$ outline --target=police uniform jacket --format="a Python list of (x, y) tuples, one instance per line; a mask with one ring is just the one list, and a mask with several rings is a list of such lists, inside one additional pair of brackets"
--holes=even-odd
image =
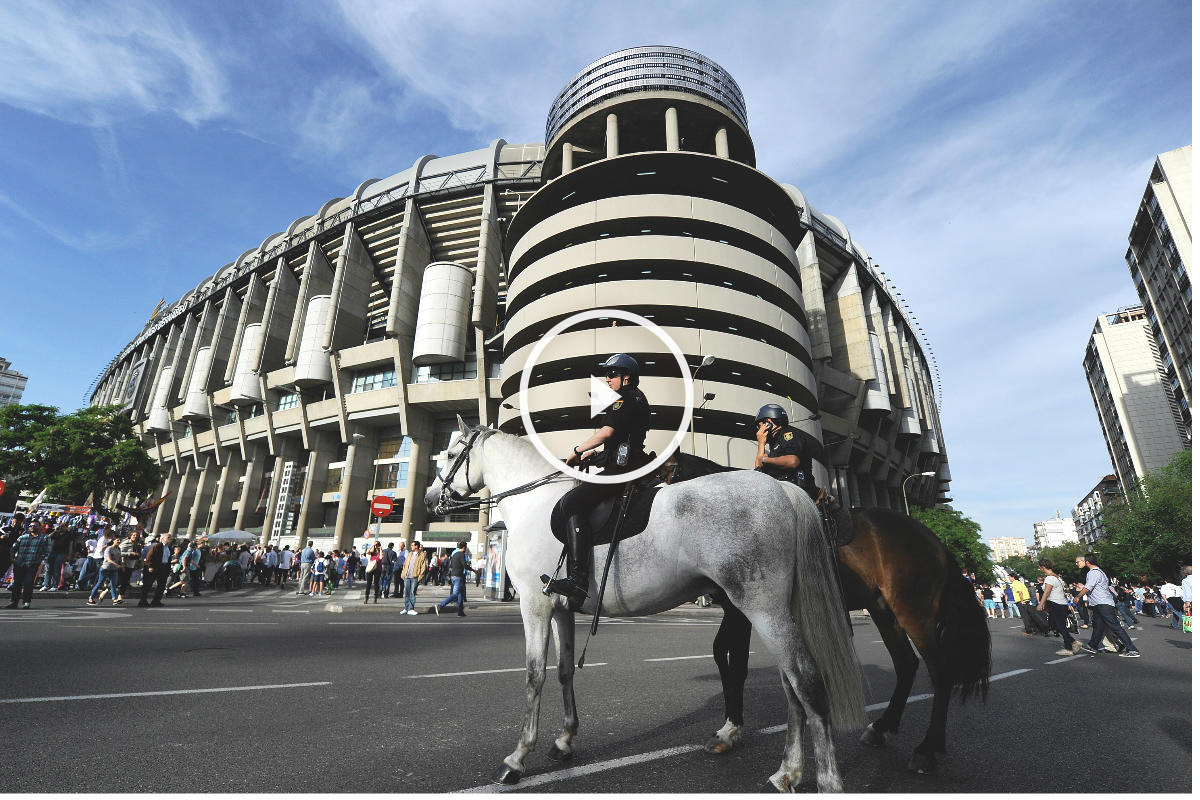
[[(617, 392), (621, 396), (598, 416), (598, 427), (611, 426), (614, 432), (604, 443), (603, 453), (604, 473), (617, 474), (634, 470), (645, 463), (645, 439), (650, 426), (650, 410), (647, 398), (639, 388), (627, 385)], [(625, 465), (618, 465), (618, 453), (622, 445), (627, 445), (627, 456)]]
[(796, 470), (765, 463), (761, 467), (762, 471), (778, 480), (795, 483), (806, 488), (811, 481), (811, 456), (806, 453), (800, 433), (795, 429), (789, 426), (780, 429), (766, 441), (766, 455), (771, 458), (776, 458), (791, 455), (798, 456), (799, 464)]

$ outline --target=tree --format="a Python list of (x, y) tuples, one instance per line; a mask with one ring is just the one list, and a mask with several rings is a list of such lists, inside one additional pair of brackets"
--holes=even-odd
[(981, 539), (981, 525), (950, 506), (937, 506), (931, 509), (913, 509), (912, 517), (931, 529), (943, 543), (960, 566), (965, 566), (970, 571), (979, 575), (987, 574), (990, 580), (992, 565), (989, 548)]
[(90, 494), (98, 504), (105, 492), (114, 491), (141, 496), (148, 494), (161, 480), (161, 472), (137, 438), (130, 420), (119, 406), (88, 407), (67, 415), (59, 415), (57, 408), (35, 405), (0, 408), (0, 473), (22, 488), (38, 491), (45, 486), (48, 496), (71, 504), (82, 504)]
[(1022, 555), (1012, 555), (997, 563), (1004, 569), (1009, 572), (1014, 572), (1023, 576), (1028, 577), (1036, 574), (1036, 564), (1026, 556)]
[(1039, 553), (1038, 560), (1046, 560), (1050, 561), (1055, 572), (1062, 577), (1066, 578), (1068, 582), (1075, 580), (1080, 570), (1074, 561), (1077, 557), (1085, 554), (1086, 550), (1083, 545), (1076, 542), (1069, 542), (1057, 546), (1042, 548)]
[(1097, 543), (1096, 550), (1102, 565), (1111, 576), (1180, 579), (1180, 565), (1191, 562), (1191, 450), (1184, 450), (1174, 455), (1165, 467), (1147, 474), (1131, 497), (1115, 501), (1101, 512), (1106, 537)]

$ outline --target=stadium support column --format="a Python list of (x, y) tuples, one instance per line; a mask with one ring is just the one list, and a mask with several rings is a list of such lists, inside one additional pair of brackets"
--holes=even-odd
[(829, 336), (829, 326), (820, 266), (816, 250), (814, 233), (810, 230), (806, 232), (796, 252), (800, 270), (804, 307), (809, 324), (809, 331), (812, 357), (815, 365), (826, 362), (831, 356)]
[[(333, 548), (342, 550), (352, 546), (354, 539), (364, 532), (369, 521), (370, 514), (367, 496), (372, 486), (374, 475), (374, 463), (378, 447), (378, 432), (373, 429), (356, 430), (351, 426), (343, 474), (341, 498), (339, 503), (335, 526)], [(354, 438), (353, 433), (360, 433), (363, 438)]]
[(190, 512), (194, 496), (196, 471), (193, 466), (187, 466), (191, 462), (183, 461), (180, 468), (181, 472), (169, 524), (168, 531), (176, 534), (185, 520), (185, 516)]
[(721, 127), (716, 132), (714, 140), (714, 149), (715, 153), (718, 157), (728, 159), (729, 157), (728, 135), (726, 127)]
[(573, 169), (573, 147), (568, 141), (562, 144), (562, 162), (561, 173), (565, 174), (569, 172)]
[(433, 428), (432, 417), (427, 411), (410, 406), (407, 418), (408, 426), (404, 431), (411, 441), (408, 484), (404, 491), (403, 534), (406, 540), (406, 544), (414, 539), (416, 530), (424, 528), (427, 520), (427, 514), (424, 502), (424, 492), (432, 481), (427, 467), (433, 443)]
[[(291, 436), (284, 436), (277, 439), (277, 453), (274, 463), (274, 468), (267, 498), (261, 541), (264, 545), (270, 542), (275, 526), (276, 516), (280, 514), (286, 515), (290, 506), (290, 500), (280, 507), (280, 495), (283, 485), (286, 464), (296, 459), (299, 442)], [(295, 484), (286, 488), (290, 495), (295, 489)], [(289, 532), (285, 527), (281, 532), (281, 536), (287, 536)]]
[(680, 150), (680, 143), (678, 119), (678, 113), (676, 108), (673, 106), (668, 108), (665, 113), (665, 125), (666, 147), (667, 151), (676, 152)]
[(619, 145), (618, 118), (616, 114), (611, 113), (606, 116), (606, 134), (605, 138), (606, 146), (606, 157), (611, 158), (616, 157), (619, 153)]
[(309, 527), (320, 527), (323, 523), (323, 509), (322, 496), (326, 486), (331, 455), (337, 452), (337, 443), (330, 433), (314, 430), (310, 435), (310, 450), (308, 456), (307, 469), (302, 490), (302, 502), (296, 524), (297, 548), (301, 548), (307, 543)]
[(235, 523), (235, 512), (232, 507), (234, 498), (239, 488), (238, 478), (242, 475), (245, 469), (245, 464), (236, 450), (229, 450), (225, 452), (226, 461), (222, 468), (215, 488), (211, 514), (207, 522), (208, 527), (216, 531), (230, 527)]
[[(153, 533), (159, 534), (167, 532), (167, 528), (174, 505), (174, 497), (169, 496), (156, 509), (151, 529)], [(173, 469), (168, 469), (162, 485), (161, 491), (157, 497), (161, 497), (177, 493), (179, 484), (179, 473)]]
[(259, 442), (252, 445), (247, 455), (247, 464), (244, 481), (241, 488), (239, 505), (233, 528), (241, 530), (246, 530), (246, 520), (257, 504), (261, 484), (263, 477), (267, 456), (265, 443)]
[(198, 472), (194, 497), (190, 512), (189, 522), (187, 528), (187, 538), (193, 538), (199, 532), (204, 533), (208, 521), (213, 492), (215, 488), (215, 479), (217, 471), (212, 455), (206, 455), (204, 459), (204, 466)]

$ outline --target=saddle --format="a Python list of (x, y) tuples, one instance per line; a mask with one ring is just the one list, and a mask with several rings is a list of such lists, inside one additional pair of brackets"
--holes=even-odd
[[(660, 477), (656, 472), (630, 482), (621, 494), (604, 499), (588, 514), (588, 525), (592, 534), (591, 543), (593, 547), (612, 543), (616, 534), (615, 541), (622, 541), (643, 532), (647, 525), (654, 498), (659, 490)], [(555, 519), (552, 528), (556, 539), (566, 544), (562, 533), (566, 528), (565, 520)], [(627, 494), (630, 495), (625, 515), (617, 532), (618, 514), (622, 500)], [(552, 513), (557, 517), (562, 516), (560, 508), (557, 503)]]

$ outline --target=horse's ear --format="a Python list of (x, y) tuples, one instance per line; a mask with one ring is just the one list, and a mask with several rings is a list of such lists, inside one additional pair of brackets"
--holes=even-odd
[(460, 414), (456, 415), (460, 433), (465, 438), (469, 433), (469, 429), (465, 422)]

